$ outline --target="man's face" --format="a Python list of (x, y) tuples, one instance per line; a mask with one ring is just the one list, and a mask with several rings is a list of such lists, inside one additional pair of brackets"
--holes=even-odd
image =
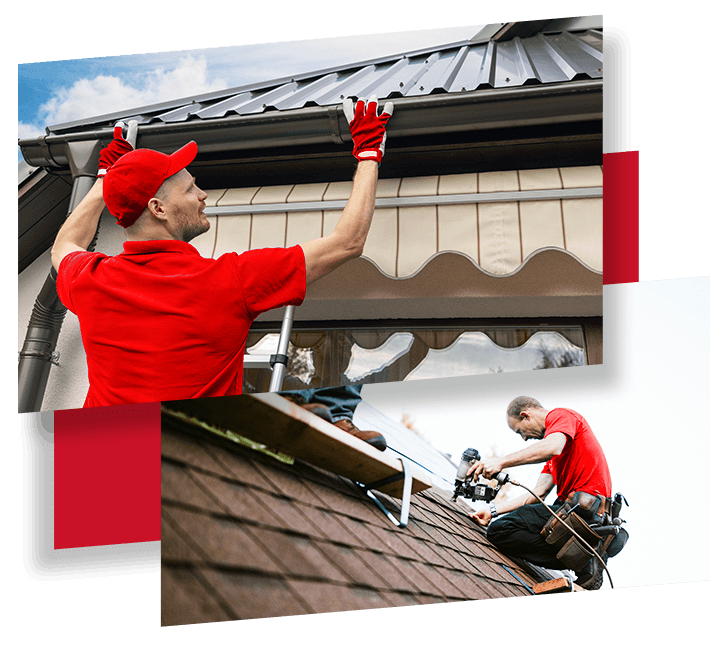
[(529, 439), (543, 439), (545, 430), (545, 415), (543, 411), (538, 412), (535, 410), (525, 410), (521, 412), (521, 419), (517, 419), (512, 417), (507, 417), (509, 427), (526, 441)]
[(209, 229), (211, 225), (204, 214), (206, 193), (197, 187), (195, 179), (187, 170), (183, 169), (171, 178), (169, 188), (163, 200), (172, 230), (173, 238), (188, 242)]

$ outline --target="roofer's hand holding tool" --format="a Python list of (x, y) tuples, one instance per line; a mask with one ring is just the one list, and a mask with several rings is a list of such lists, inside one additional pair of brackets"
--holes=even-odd
[(128, 125), (126, 138), (123, 137), (123, 129), (126, 125), (120, 121), (115, 124), (113, 133), (114, 137), (112, 141), (100, 152), (97, 176), (101, 178), (116, 161), (125, 154), (134, 150), (137, 132), (137, 121), (131, 120)]
[(468, 472), (468, 476), (473, 476), (474, 482), (477, 482), (479, 477), (490, 479), (503, 470), (505, 466), (502, 458), (491, 457), (485, 460), (474, 462)]
[(364, 99), (359, 99), (353, 110), (353, 101), (349, 98), (344, 100), (343, 109), (350, 128), (353, 141), (353, 154), (359, 161), (372, 160), (380, 163), (384, 154), (386, 135), (385, 126), (393, 112), (394, 107), (392, 102), (387, 102), (379, 116), (377, 112), (378, 106), (377, 97), (373, 94), (366, 103)]

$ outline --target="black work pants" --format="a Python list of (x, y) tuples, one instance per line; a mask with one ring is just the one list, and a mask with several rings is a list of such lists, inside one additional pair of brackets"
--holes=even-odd
[[(523, 506), (493, 521), (488, 527), (487, 534), (488, 540), (503, 553), (507, 555), (524, 559), (538, 566), (554, 569), (564, 569), (568, 567), (557, 559), (556, 555), (560, 547), (549, 545), (540, 533), (546, 523), (553, 516), (543, 504), (538, 503)], [(574, 510), (581, 518), (588, 522), (592, 521), (593, 514), (578, 507)], [(563, 506), (563, 502), (554, 504), (550, 507), (556, 512)]]

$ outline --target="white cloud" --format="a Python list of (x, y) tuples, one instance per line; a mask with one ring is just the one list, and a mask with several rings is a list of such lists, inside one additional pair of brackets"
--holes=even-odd
[(45, 133), (44, 129), (33, 124), (28, 124), (20, 121), (18, 124), (18, 138), (22, 139), (31, 138), (35, 138), (44, 135)]
[(85, 78), (79, 80), (69, 87), (59, 89), (52, 98), (41, 106), (38, 115), (40, 122), (46, 124), (62, 123), (209, 92), (225, 88), (225, 82), (220, 79), (210, 79), (206, 60), (202, 57), (187, 56), (180, 59), (176, 67), (172, 69), (157, 68), (128, 78), (108, 75), (100, 75), (91, 79)]

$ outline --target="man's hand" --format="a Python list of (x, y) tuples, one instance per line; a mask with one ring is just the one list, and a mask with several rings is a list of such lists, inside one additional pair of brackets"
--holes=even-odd
[(359, 99), (354, 109), (352, 99), (348, 98), (343, 103), (343, 109), (350, 128), (354, 146), (353, 154), (359, 161), (372, 160), (380, 163), (384, 154), (386, 135), (385, 126), (393, 112), (394, 107), (392, 102), (386, 102), (381, 115), (377, 116), (377, 97), (373, 95), (368, 100), (366, 104), (363, 99)]
[(490, 522), (492, 517), (489, 508), (485, 508), (476, 512), (469, 513), (469, 517), (481, 526), (487, 526)]
[(472, 465), (469, 470), (467, 476), (473, 475), (474, 482), (478, 482), (479, 476), (489, 480), (494, 476), (502, 471), (505, 466), (504, 462), (502, 458), (490, 458), (488, 459), (479, 461)]
[(490, 479), (504, 469), (526, 464), (543, 463), (562, 452), (566, 444), (567, 436), (560, 432), (553, 432), (532, 446), (499, 458), (491, 458), (474, 463), (469, 469), (468, 476), (472, 475), (475, 482), (480, 477)]
[(123, 137), (123, 128), (125, 124), (119, 121), (114, 125), (114, 138), (100, 153), (98, 166), (99, 168), (97, 175), (99, 177), (103, 177), (111, 166), (121, 157), (125, 154), (134, 150), (137, 132), (137, 121), (133, 120), (129, 122), (126, 138)]

